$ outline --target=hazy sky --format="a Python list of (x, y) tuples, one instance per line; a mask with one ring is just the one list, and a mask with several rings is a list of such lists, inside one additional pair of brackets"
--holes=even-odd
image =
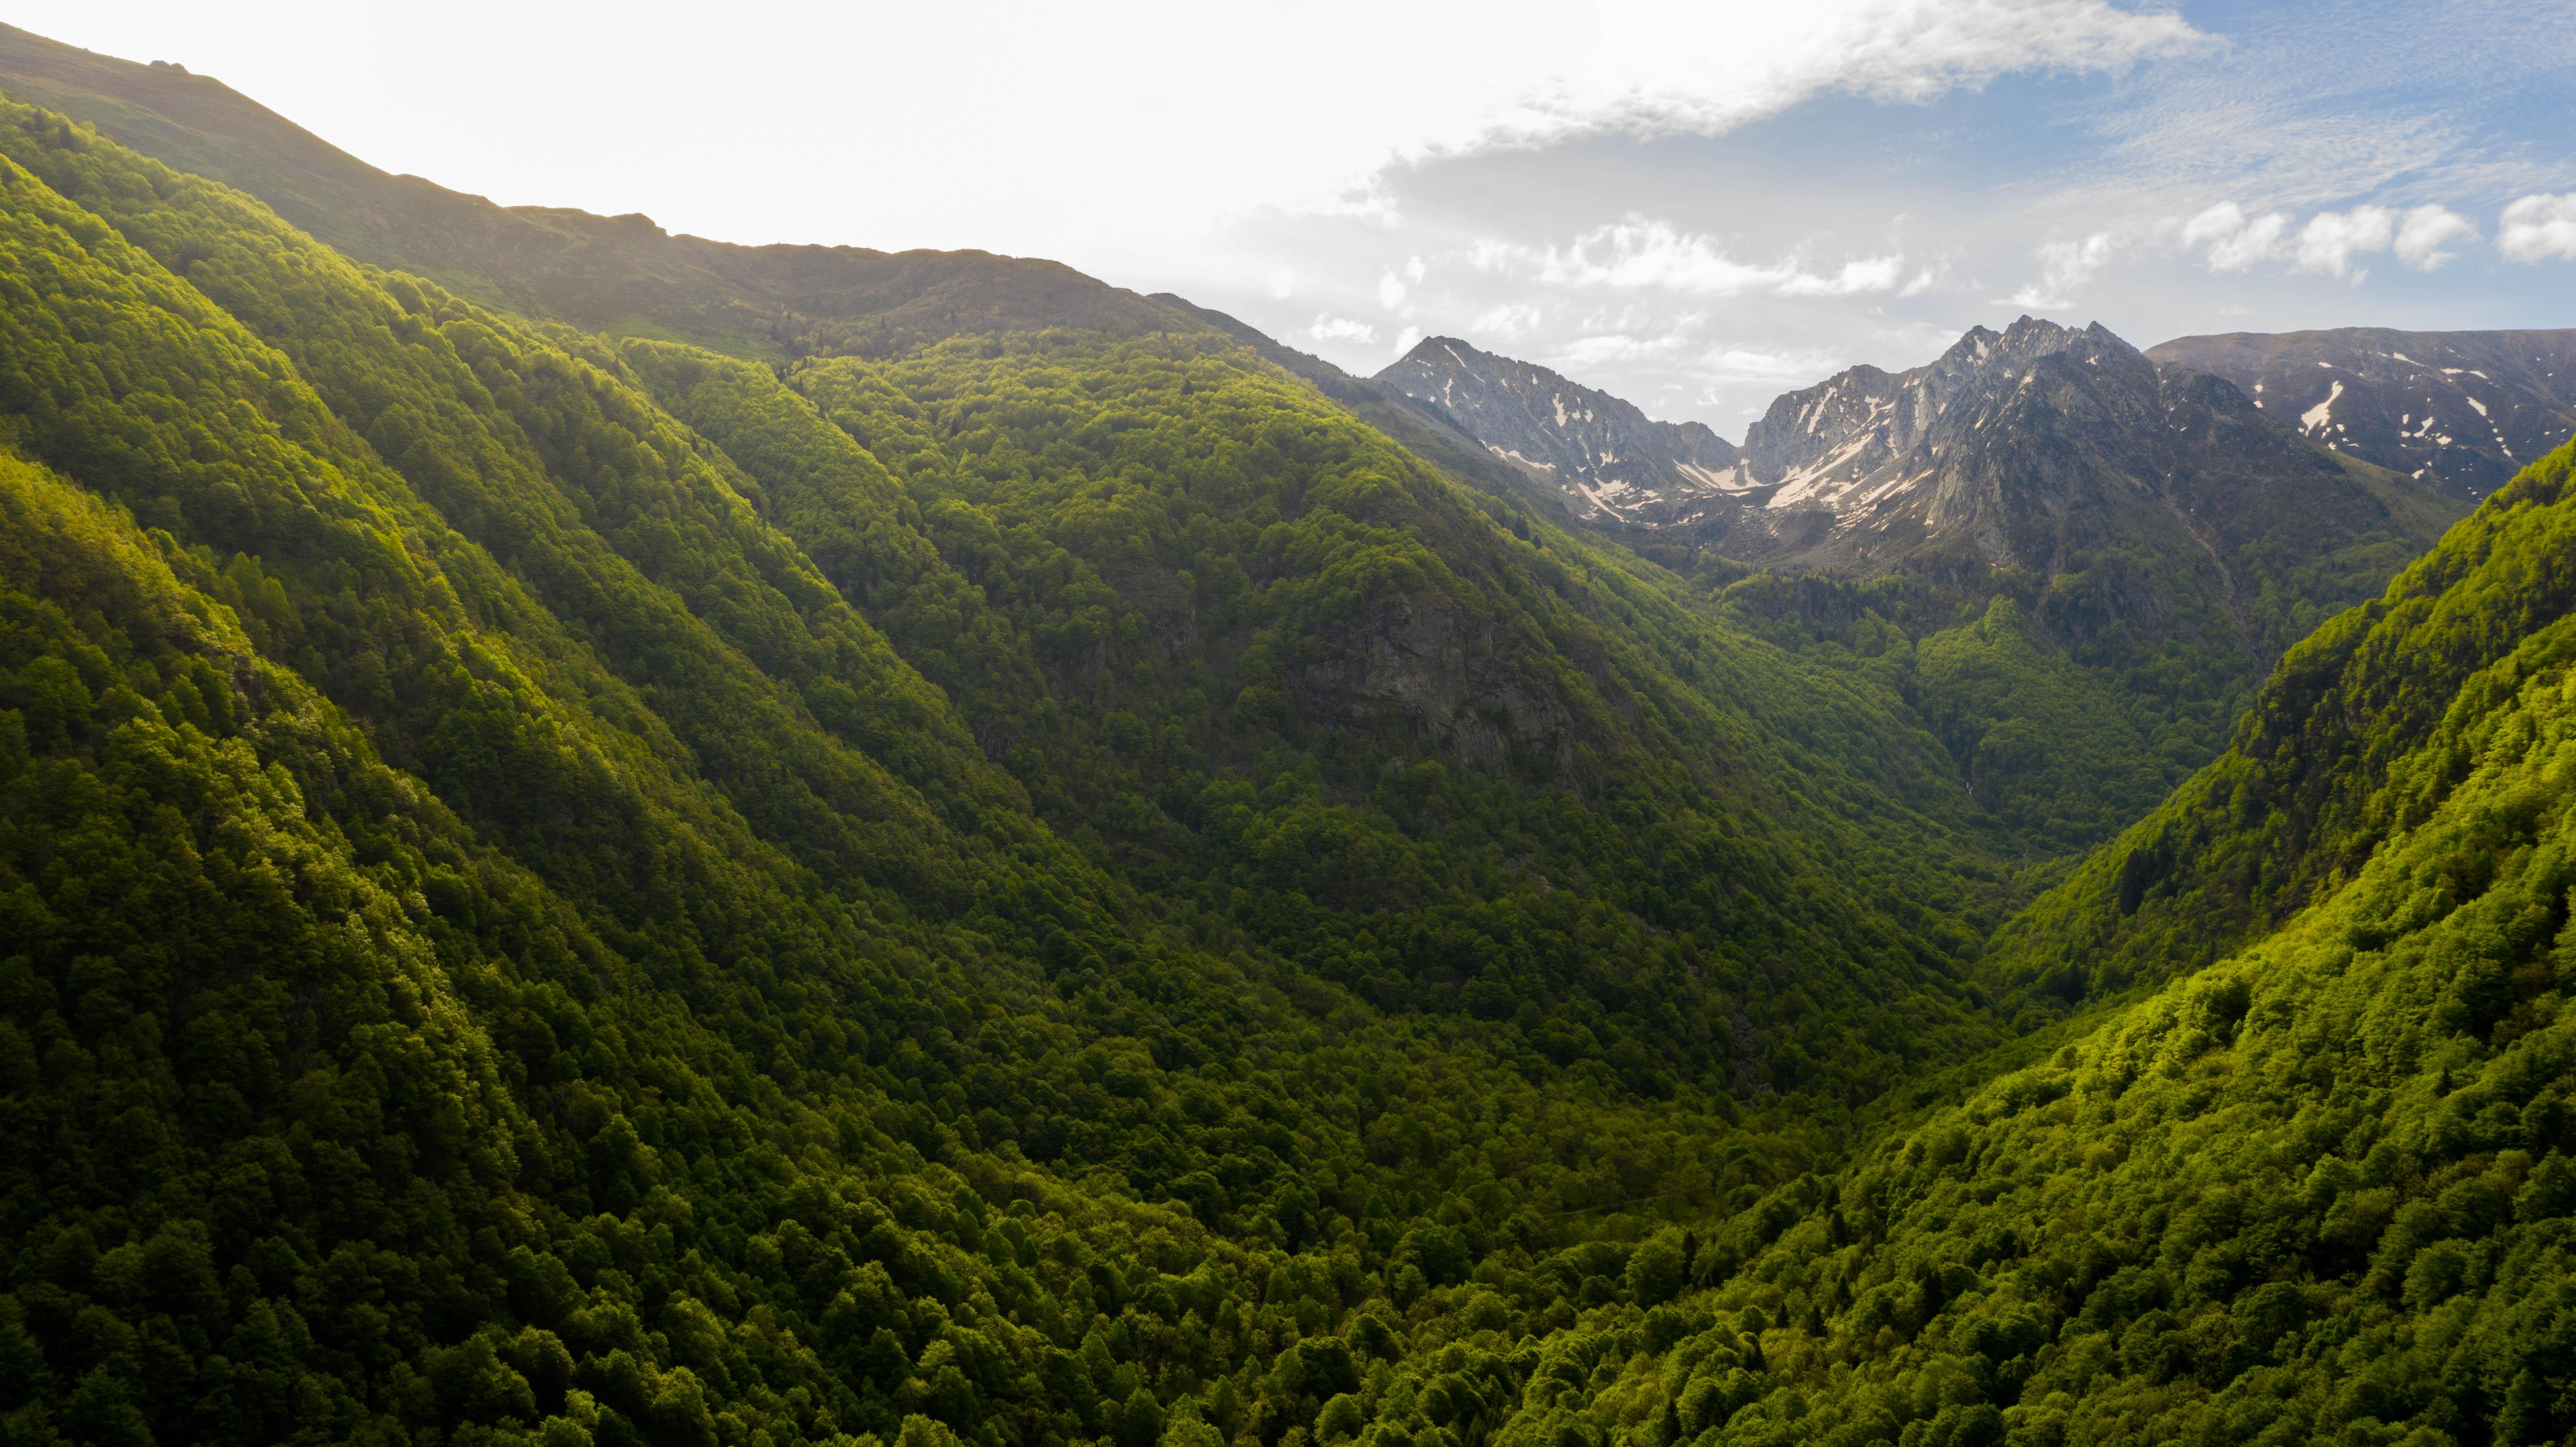
[(2074, 323), (2098, 319), (2141, 346), (2182, 333), (2368, 324), (2424, 328), (2576, 327), (2576, 7), (2553, 0), (2140, 5), (2091, 0), (1824, 0), (1408, 6), (1374, 3), (584, 5), (456, 0), (442, 6), (29, 0), (5, 18), (72, 44), (210, 73), (374, 164), (510, 203), (647, 213), (668, 228), (729, 240), (961, 248), (1057, 258), (1125, 287), (1178, 291), (1359, 372), (1376, 371), (1421, 333), (1457, 335), (1735, 436), (1772, 396), (1863, 360), (1896, 369), (1926, 361), (1966, 326), (2035, 313)]

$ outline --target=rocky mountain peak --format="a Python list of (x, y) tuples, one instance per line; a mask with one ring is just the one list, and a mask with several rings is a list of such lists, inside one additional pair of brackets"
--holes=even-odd
[(2156, 394), (2156, 369), (2136, 349), (2097, 323), (2078, 330), (2025, 315), (2001, 332), (1974, 326), (1933, 362), (1898, 374), (1860, 365), (1813, 387), (1784, 395), (1748, 431), (1743, 453), (1747, 480), (1763, 490), (1766, 509), (1828, 513), (1839, 528), (1892, 506), (1933, 479), (1946, 460), (1963, 447), (1991, 442), (1997, 418), (2038, 393), (2088, 397), (2083, 410), (2135, 414)]
[(1743, 487), (1736, 449), (1703, 424), (1658, 422), (1624, 399), (1580, 385), (1543, 366), (1490, 354), (1454, 337), (1429, 337), (1373, 379), (1375, 386), (1474, 438), (1494, 456), (1522, 470), (1559, 495), (1574, 515), (1589, 520), (1662, 526), (1693, 522), (1716, 500)]
[(2076, 328), (2025, 315), (2003, 328), (1972, 327), (1929, 363), (1897, 373), (1864, 364), (1776, 399), (1736, 449), (1694, 428), (1653, 422), (1631, 405), (1531, 364), (1491, 355), (1453, 338), (1429, 338), (1376, 382), (1440, 416), (1491, 452), (1553, 480), (1578, 515), (1676, 531), (1729, 556), (1786, 567), (1887, 568), (1928, 549), (2054, 572), (2105, 548), (2206, 551), (2217, 527), (2333, 526), (2334, 517), (2378, 518), (2385, 510), (2330, 452), (2223, 379), (2159, 363), (2097, 322)]

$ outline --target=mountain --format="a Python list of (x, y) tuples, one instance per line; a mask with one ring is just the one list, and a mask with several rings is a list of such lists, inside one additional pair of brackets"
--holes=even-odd
[(1710, 504), (1735, 489), (1736, 449), (1702, 424), (1655, 422), (1627, 401), (1575, 384), (1547, 368), (1485, 353), (1457, 339), (1433, 336), (1370, 379), (1379, 387), (1476, 440), (1493, 455), (1545, 480), (1577, 519), (1668, 526), (1697, 522)]
[[(895, 356), (955, 334), (1065, 326), (1107, 335), (1228, 337), (1310, 383), (1331, 402), (1453, 478), (1506, 503), (1501, 517), (1563, 518), (1596, 504), (1549, 471), (1511, 461), (1429, 404), (1360, 381), (1175, 296), (1137, 297), (1051, 264), (960, 252), (887, 255), (850, 248), (745, 248), (662, 234), (645, 221), (539, 208), (506, 208), (370, 168), (206, 77), (101, 57), (0, 26), (0, 81), (65, 108), (162, 161), (242, 186), (314, 236), (361, 260), (424, 276), (480, 304), (611, 334), (683, 339), (773, 362), (814, 355)], [(2431, 536), (2421, 519), (2403, 520), (2339, 547), (2331, 536), (2289, 573), (2231, 556), (2222, 580), (2178, 537), (2014, 592), (2020, 621), (1995, 629), (1982, 620), (1995, 586), (1986, 566), (1933, 550), (1908, 579), (1941, 578), (1899, 605), (1882, 598), (1875, 616), (1905, 615), (1907, 632), (1952, 630), (1931, 676), (1898, 679), (1978, 798), (1987, 837), (2020, 856), (2098, 840), (2213, 754), (2266, 659), (2320, 617), (2368, 591)], [(1759, 488), (1733, 499), (1706, 487), (1725, 445), (1704, 430), (1663, 428), (1598, 395), (1578, 409), (1622, 428), (1614, 447), (1568, 438), (1565, 467), (1600, 469), (1599, 455), (1660, 458), (1653, 469), (1607, 464), (1667, 499), (1693, 497), (1688, 525), (1633, 525), (1597, 515), (1622, 546), (1684, 572), (1703, 572), (1708, 547), (1770, 567), (1841, 566), (1830, 515), (1817, 508), (1764, 509)], [(1845, 597), (1783, 617), (1759, 584), (1732, 598), (1734, 620), (1787, 647), (1822, 630), (1842, 637), (1873, 605)], [(2072, 677), (2055, 660), (2079, 653), (2114, 670), (2109, 679)], [(1641, 518), (1675, 514), (1607, 490), (1614, 478), (1591, 484)], [(2287, 531), (2301, 548), (2318, 541), (2301, 517)], [(1808, 541), (1822, 545), (1817, 560), (1795, 556)]]
[[(2528, 468), (2396, 581), (2384, 602), (2347, 613), (2282, 661), (2234, 750), (2014, 927), (2067, 985), (2132, 989), (1957, 1076), (1928, 1081), (1842, 1170), (1797, 1181), (1706, 1234), (1666, 1233), (1668, 1303), (1626, 1316), (1605, 1312), (1552, 1339), (1507, 1437), (1541, 1443), (1602, 1423), (1606, 1442), (1662, 1443), (2560, 1442), (2576, 1427), (2575, 1111), (2569, 1093), (2576, 1046), (2563, 1002), (2576, 978), (2576, 810), (2571, 810), (2576, 448), (2564, 447)], [(2137, 944), (2123, 968), (2101, 953), (2103, 923)]]
[(2398, 534), (2419, 547), (2446, 518), (2442, 507), (2375, 469), (2350, 467), (2196, 371), (2161, 367), (2099, 325), (2077, 330), (2025, 316), (2002, 333), (1975, 327), (1932, 363), (1897, 375), (1864, 365), (1777, 400), (1749, 429), (1740, 453), (1698, 426), (1653, 423), (1631, 405), (1449, 339), (1430, 339), (1374, 380), (1504, 456), (1545, 471), (1583, 501), (1578, 516), (1685, 530), (1716, 551), (1768, 567), (1881, 572), (1928, 554), (1955, 554), (1987, 565), (2062, 573), (2095, 550), (2134, 541), (2207, 556), (2222, 575), (2259, 539), (2276, 539), (2298, 554), (2328, 555)]
[(1764, 1191), (1829, 1157), (1850, 1112), (1924, 1060), (1961, 1060), (2002, 1034), (1968, 964), (2015, 894), (1980, 814), (1880, 660), (1803, 658), (1703, 612), (1678, 580), (1447, 476), (1213, 327), (1019, 331), (773, 366), (662, 339), (601, 337), (483, 307), (424, 277), (357, 265), (237, 190), (163, 167), (60, 115), (12, 103), (0, 115), (0, 420), (0, 1121), (25, 1150), (0, 1169), (0, 1411), (12, 1440), (271, 1440), (400, 1432), (442, 1441), (1160, 1442), (1339, 1430), (1361, 1379), (1416, 1384), (1385, 1420), (1427, 1437), (1471, 1376), (1498, 1413), (1526, 1369), (1509, 1342), (1626, 1291), (1622, 1239)]
[(172, 166), (258, 195), (286, 221), (356, 260), (421, 275), (481, 303), (600, 332), (675, 337), (739, 355), (782, 356), (817, 350), (888, 352), (962, 333), (1057, 324), (1136, 335), (1190, 326), (1166, 308), (1055, 263), (972, 252), (881, 252), (852, 247), (735, 245), (668, 233), (643, 215), (605, 217), (563, 208), (509, 207), (369, 166), (208, 76), (103, 56), (0, 24), (0, 88)]
[[(166, 165), (56, 111), (1, 101), (0, 137), (0, 1141), (0, 1442), (349, 1442), (446, 1447), (1946, 1447), (2146, 1441), (2554, 1443), (2576, 1428), (2576, 1037), (2570, 1037), (2576, 446), (2549, 455), (2412, 558), (2439, 495), (2287, 434), (2221, 379), (2153, 367), (2097, 330), (1975, 333), (1952, 367), (1818, 391), (1762, 435), (1817, 497), (1888, 479), (1884, 567), (1790, 572), (1705, 556), (1668, 569), (1616, 540), (1687, 530), (1577, 524), (1551, 485), (1438, 414), (1181, 302), (1081, 285), (1094, 325), (1030, 304), (1016, 263), (933, 257), (962, 330), (805, 326), (741, 354), (553, 309), (559, 252), (486, 251), (463, 278), (353, 258), (249, 192)], [(631, 268), (691, 252), (644, 242), (591, 277), (686, 321), (675, 293)], [(234, 131), (233, 162), (274, 185), (304, 142)], [(129, 98), (120, 123), (181, 148), (213, 135)]]
[(1942, 552), (1988, 565), (2058, 575), (2083, 572), (2104, 551), (2165, 558), (2177, 573), (2164, 598), (2130, 600), (2151, 613), (2174, 613), (2173, 595), (2196, 586), (2220, 600), (2256, 657), (2266, 659), (2307, 631), (2316, 615), (2262, 619), (2266, 596), (2342, 605), (2377, 587), (2352, 576), (2361, 558), (2386, 568), (2421, 548), (2457, 511), (2407, 480), (2335, 455), (2286, 431), (2220, 378), (2157, 366), (2097, 323), (2081, 331), (2026, 317), (2001, 334), (1977, 327), (1931, 364), (1897, 375), (1863, 367), (1777, 400), (1748, 431), (1744, 455), (1760, 508), (1720, 541), (1768, 549), (1781, 565), (1879, 568)]
[(2471, 500), (2484, 496), (2576, 433), (2576, 331), (2406, 332), (2371, 327), (2308, 332), (2185, 337), (2160, 344), (2147, 353), (2160, 364), (2185, 367), (2226, 378), (2253, 397), (2267, 412), (2317, 442)]
[[(1692, 477), (1684, 503), (1589, 514), (1644, 551), (1710, 576), (1730, 614), (1783, 643), (1855, 647), (1859, 620), (1891, 622), (1915, 642), (1907, 698), (1947, 746), (1979, 804), (2039, 853), (2092, 843), (2215, 756), (2272, 660), (2334, 611), (2369, 597), (2462, 511), (2458, 500), (2295, 435), (2221, 378), (2155, 363), (2099, 325), (2077, 329), (2025, 317), (2001, 333), (1976, 327), (1932, 363), (1898, 374), (1862, 366), (1773, 402), (1726, 472)], [(1629, 408), (1544, 380), (1555, 375), (1442, 342), (1415, 349), (1397, 391), (1427, 416), (1503, 454), (1600, 455), (1614, 419), (1637, 458), (1658, 435)], [(1457, 406), (1427, 388), (1435, 374)], [(1763, 575), (1814, 579), (1791, 587)]]

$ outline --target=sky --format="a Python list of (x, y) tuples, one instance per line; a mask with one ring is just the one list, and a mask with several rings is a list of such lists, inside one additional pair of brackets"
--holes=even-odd
[(1175, 291), (1365, 375), (1428, 335), (1454, 335), (1735, 437), (1775, 396), (1864, 361), (1893, 370), (1928, 362), (1968, 327), (2029, 315), (2104, 324), (2141, 347), (2180, 334), (2364, 325), (2443, 330), (2576, 325), (2576, 4), (2455, 0), (2134, 4), (2097, 0), (1594, 0), (1593, 4), (1197, 3), (605, 4), (455, 0), (434, 9), (285, 0), (22, 0), (5, 19), (64, 42), (213, 75), (371, 163), (511, 204), (574, 206), (729, 241), (975, 249), (1055, 259), (1139, 292)]

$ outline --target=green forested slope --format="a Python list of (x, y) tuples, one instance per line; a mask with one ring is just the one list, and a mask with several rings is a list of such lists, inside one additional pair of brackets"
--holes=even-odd
[[(10, 1160), (0, 1171), (0, 1407), (13, 1440), (824, 1440), (843, 1433), (1008, 1443), (1302, 1432), (1360, 1372), (1427, 1385), (1411, 1423), (1496, 1421), (1528, 1368), (1521, 1337), (1626, 1294), (1638, 1227), (1747, 1199), (1833, 1148), (1833, 1103), (1982, 1037), (1959, 969), (1995, 899), (1923, 737), (1864, 672), (1818, 673), (1697, 620), (1645, 577), (1463, 494), (1287, 378), (1214, 340), (1003, 339), (795, 379), (703, 354), (549, 332), (336, 257), (240, 198), (22, 107), (0, 124), (8, 637), (0, 661), (0, 949)], [(1391, 608), (1463, 633), (1521, 714), (1484, 715), (1295, 644), (1342, 627), (1362, 659)], [(1168, 650), (1141, 606), (1181, 562), (1206, 570), (1204, 646)]]
[[(989, 348), (952, 343), (905, 363), (817, 362), (780, 387), (763, 369), (641, 342), (624, 349), (671, 406), (748, 467), (784, 516), (868, 515), (847, 532), (900, 537), (882, 518), (912, 516), (949, 566), (922, 572), (891, 543), (828, 543), (826, 567), (956, 699), (1055, 825), (1129, 880), (1188, 896), (1386, 1009), (1466, 1010), (1504, 1021), (1560, 1059), (1609, 1051), (1632, 1087), (1730, 1065), (1710, 1018), (1730, 1010), (1808, 1034), (1762, 1063), (1782, 1088), (1871, 1089), (1914, 1031), (1947, 1029), (1913, 990), (1970, 947), (1983, 898), (1962, 848), (1967, 813), (1929, 741), (1875, 682), (1795, 669), (1775, 651), (1709, 627), (1651, 585), (1561, 534), (1462, 493), (1276, 374), (1199, 339), (1113, 342), (1058, 337)], [(1785, 1019), (1761, 978), (1805, 997)]]
[[(2369, 610), (2358, 610), (2282, 665), (2232, 751), (2165, 811), (2201, 827), (2204, 859), (2328, 857), (2299, 880), (2308, 897), (2277, 930), (2240, 916), (2181, 936), (2188, 950), (2261, 940), (2157, 992), (2059, 1027), (2055, 1052), (1880, 1140), (1845, 1170), (1797, 1182), (1709, 1236), (1702, 1294), (1606, 1309), (1555, 1341), (1504, 1440), (1674, 1443), (2556, 1442), (2576, 1427), (2576, 1031), (2562, 1009), (2575, 983), (2576, 620), (2549, 592), (2566, 559), (2575, 450), (2562, 449), (2498, 494)], [(2114, 862), (2092, 866), (2019, 923), (2035, 937), (2092, 907)], [(2323, 775), (2337, 782), (2297, 832), (2254, 790)], [(2135, 955), (2180, 972), (2192, 961), (2139, 945)]]
[[(1719, 634), (1560, 534), (1508, 537), (1461, 493), (1298, 387), (1212, 340), (1116, 341), (1072, 336), (952, 368), (987, 344), (954, 344), (909, 364), (826, 363), (803, 386), (931, 489), (928, 527), (1021, 639), (1019, 662), (1071, 685), (1059, 699), (998, 668), (964, 701), (999, 755), (1025, 747), (995, 731), (1050, 738), (1020, 769), (1060, 830), (1167, 834), (1194, 815), (1268, 844), (1236, 916), (1319, 972), (1394, 1008), (1458, 1008), (1487, 963), (1523, 937), (1530, 966), (1486, 980), (1482, 1013), (1505, 1017), (1571, 994), (1619, 1020), (1597, 1032), (1579, 1009), (1545, 1048), (1562, 1063), (1606, 1056), (1633, 1087), (1730, 1064), (1752, 1031), (1789, 1033), (1739, 1074), (1857, 1097), (1949, 1029), (1922, 987), (1973, 948), (1986, 902), (1956, 846), (1925, 859), (1913, 802), (1958, 817), (1936, 753), (1885, 699), (1784, 668), (1777, 654)], [(377, 285), (236, 196), (78, 137), (27, 111), (15, 152), (287, 354), (324, 404), (447, 521), (579, 635), (759, 835), (802, 867), (956, 903), (955, 842), (905, 820), (919, 801), (875, 772), (888, 765), (932, 801), (987, 791), (997, 782), (912, 675), (671, 421), (589, 360), (407, 279)], [(1112, 790), (1118, 759), (1089, 725), (1163, 734), (1226, 701), (1234, 782), (1147, 768)], [(1151, 664), (1133, 645), (1206, 604), (1219, 613), (1211, 657), (1188, 657), (1121, 710), (1100, 686)], [(939, 405), (1008, 419), (951, 465), (920, 424)], [(1707, 699), (1720, 690), (1784, 713), (1765, 729)], [(1263, 737), (1327, 771), (1255, 769)], [(479, 761), (447, 777), (423, 760), (430, 783), (469, 792), (490, 787)], [(960, 684), (934, 639), (910, 638), (914, 655)], [(47, 440), (39, 454), (78, 473), (78, 446)], [(1421, 898), (1429, 918), (1356, 922)], [(1205, 358), (1208, 394), (1171, 363)], [(1340, 686), (1307, 689), (1309, 671), (1339, 669)], [(1210, 595), (1170, 585), (1205, 569)], [(1272, 789), (1247, 809), (1224, 791)], [(1876, 814), (1874, 842), (1844, 822)]]
[(2419, 821), (2423, 801), (2389, 789), (2389, 768), (2424, 743), (2441, 719), (2490, 704), (2477, 679), (2576, 603), (2576, 570), (2569, 521), (2556, 505), (2569, 468), (2563, 451), (2535, 464), (2394, 581), (2383, 597), (2331, 621), (2290, 652), (2239, 726), (2232, 751), (2087, 864), (2072, 881), (1998, 936), (1994, 962), (2007, 976), (2072, 1000), (2097, 985), (2119, 986), (2197, 967), (2349, 879), (2393, 833)]
[[(1546, 1229), (1495, 1185), (1574, 1192), (1606, 1126), (1622, 1170), (1707, 1188), (1714, 1164), (1673, 1160), (1724, 1129), (1641, 1130), (1445, 1053), (1365, 1034), (1336, 1050), (1281, 1003), (1244, 1002), (1224, 1033), (1246, 1062), (1278, 1062), (1289, 1074), (1164, 1076), (1141, 1046), (1068, 1023), (1032, 989), (930, 969), (799, 978), (783, 1005), (719, 986), (668, 990), (408, 778), (375, 761), (361, 733), (291, 671), (262, 660), (227, 608), (181, 576), (205, 570), (62, 481), (13, 461), (0, 467), (9, 710), (0, 719), (9, 1020), (0, 1030), (9, 1139), (42, 1155), (10, 1167), (11, 1294), (0, 1306), (11, 1440), (282, 1440), (548, 1423), (549, 1440), (818, 1439), (922, 1414), (977, 1438), (1032, 1441), (1120, 1430), (1139, 1384), (1183, 1399), (1257, 1355), (1261, 1369), (1207, 1398), (1219, 1416), (1296, 1410), (1262, 1379), (1293, 1332), (1376, 1294), (1517, 1320), (1578, 1283), (1425, 1298), (1487, 1243), (1482, 1217)], [(1290, 1207), (1237, 1246), (1180, 1211), (1067, 1188), (1057, 1176), (963, 1146), (945, 1103), (987, 1094), (997, 1036), (1065, 1089), (1072, 1128), (1135, 1151), (1156, 1116), (1237, 1125), (1266, 1153), (1338, 1138), (1349, 1170), (1302, 1173)], [(1457, 1214), (1369, 1248), (1343, 1217), (1332, 1248), (1286, 1258), (1278, 1245), (1365, 1206), (1384, 1171), (1459, 1193)], [(1327, 1081), (1354, 1109), (1314, 1113)]]
[[(2576, 1424), (2560, 1310), (2571, 1055), (2557, 1021), (2567, 897), (2564, 453), (2504, 493), (2373, 605), (2291, 654), (2225, 758), (1978, 953), (2014, 896), (2005, 870), (2111, 827), (2176, 764), (2171, 738), (2042, 645), (2008, 601), (1928, 631), (1836, 584), (1744, 578), (1716, 597), (1445, 474), (1221, 332), (1025, 328), (771, 363), (527, 320), (332, 252), (235, 191), (160, 167), (41, 110), (0, 111), (0, 1434), (5, 1440), (1114, 1447), (1669, 1447), (1739, 1441), (2550, 1440)], [(2015, 742), (2034, 717), (2080, 752)]]

